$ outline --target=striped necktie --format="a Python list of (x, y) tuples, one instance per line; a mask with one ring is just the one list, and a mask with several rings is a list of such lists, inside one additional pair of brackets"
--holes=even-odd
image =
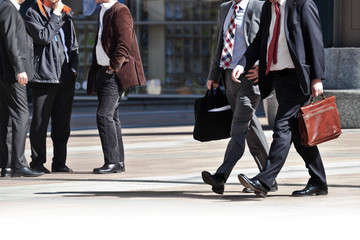
[(233, 54), (233, 49), (235, 37), (235, 33), (236, 27), (235, 21), (237, 10), (240, 8), (236, 5), (235, 4), (233, 14), (231, 17), (229, 25), (225, 35), (225, 40), (220, 60), (220, 66), (224, 69), (228, 68), (230, 65), (232, 60)]

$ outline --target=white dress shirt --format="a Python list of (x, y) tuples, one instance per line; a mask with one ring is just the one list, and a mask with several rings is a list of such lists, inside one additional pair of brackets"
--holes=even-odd
[(10, 0), (11, 3), (15, 6), (18, 11), (20, 10), (20, 6), (17, 1), (13, 0)]
[(234, 44), (233, 51), (233, 55), (231, 63), (228, 69), (234, 69), (239, 61), (242, 57), (246, 51), (247, 47), (245, 39), (244, 28), (244, 23), (243, 25), (246, 10), (249, 0), (243, 0), (237, 4), (233, 1), (232, 5), (229, 10), (225, 19), (223, 27), (223, 37), (225, 42), (225, 38), (226, 34), (231, 18), (233, 14), (235, 5), (239, 6), (239, 9), (236, 15), (235, 22), (236, 26)]
[(101, 5), (101, 10), (99, 16), (99, 26), (98, 39), (96, 47), (96, 56), (97, 64), (101, 66), (109, 66), (110, 64), (110, 59), (104, 50), (101, 43), (101, 39), (103, 27), (103, 19), (105, 12), (113, 6), (117, 1), (111, 1), (113, 2), (103, 3)]
[[(272, 62), (270, 67), (270, 71), (275, 71), (282, 70), (288, 68), (294, 68), (294, 65), (289, 52), (288, 45), (286, 39), (284, 27), (285, 21), (285, 7), (287, 0), (278, 0), (281, 18), (280, 19), (280, 30), (278, 42), (277, 57), (277, 64), (274, 64), (274, 62)], [(271, 22), (269, 30), (268, 47), (269, 47), (273, 35), (273, 31), (275, 24), (276, 17), (275, 8), (274, 4), (272, 4), (271, 9), (272, 13)]]

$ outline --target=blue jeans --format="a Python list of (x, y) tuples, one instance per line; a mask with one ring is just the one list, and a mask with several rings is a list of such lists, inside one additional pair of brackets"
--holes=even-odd
[(99, 103), (97, 111), (97, 125), (101, 141), (104, 157), (105, 164), (113, 164), (117, 163), (124, 162), (124, 150), (122, 138), (121, 128), (121, 124), (119, 118), (118, 112), (118, 108), (123, 90), (116, 79), (114, 74), (107, 74), (105, 67), (98, 70), (96, 77), (96, 89)]

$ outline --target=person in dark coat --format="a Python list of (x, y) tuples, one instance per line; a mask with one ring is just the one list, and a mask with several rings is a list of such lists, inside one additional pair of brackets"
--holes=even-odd
[[(0, 150), (1, 154), (0, 157), (5, 159), (0, 160), (1, 168), (1, 176), (7, 176), (10, 174), (14, 177), (24, 176), (27, 177), (36, 177), (44, 174), (43, 172), (30, 169), (25, 157), (25, 145), (28, 126), (29, 116), (26, 86), (28, 80), (32, 78), (34, 73), (32, 62), (33, 62), (33, 51), (32, 40), (28, 35), (22, 18), (18, 11), (23, 0), (0, 0)], [(11, 172), (9, 172), (8, 161), (11, 161)], [(9, 123), (12, 132), (10, 137), (8, 129)], [(9, 158), (9, 150), (12, 154)]]
[(25, 17), (26, 26), (34, 41), (34, 58), (35, 76), (28, 82), (31, 89), (33, 108), (33, 115), (30, 130), (31, 156), (32, 160), (30, 164), (31, 168), (40, 170), (46, 173), (51, 173), (44, 165), (46, 161), (46, 145), (47, 129), (51, 117), (51, 137), (53, 144), (53, 156), (51, 168), (51, 172), (73, 172), (66, 164), (67, 152), (67, 144), (70, 134), (70, 121), (75, 88), (75, 81), (79, 64), (78, 47), (75, 30), (72, 18), (73, 14), (70, 8), (65, 5), (59, 0), (37, 0), (27, 11)]
[(325, 77), (324, 70), (324, 51), (322, 34), (318, 10), (313, 0), (269, 0), (264, 3), (259, 30), (256, 37), (232, 73), (232, 79), (236, 82), (240, 82), (239, 77), (242, 73), (248, 71), (255, 61), (259, 60), (259, 88), (264, 99), (275, 89), (277, 100), (279, 104), (275, 120), (273, 137), (266, 168), (252, 179), (241, 173), (238, 177), (241, 183), (255, 191), (258, 196), (265, 197), (270, 189), (272, 183), (279, 173), (285, 162), (292, 143), (305, 162), (311, 178), (304, 189), (295, 191), (291, 195), (296, 196), (326, 195), (328, 191), (325, 171), (319, 151), (317, 147), (306, 147), (301, 145), (299, 132), (298, 115), (299, 108), (307, 103), (311, 95), (315, 97), (323, 93), (322, 81)]

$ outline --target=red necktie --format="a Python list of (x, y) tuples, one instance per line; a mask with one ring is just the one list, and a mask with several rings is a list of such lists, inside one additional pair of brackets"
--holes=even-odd
[(275, 3), (275, 10), (276, 16), (275, 25), (273, 30), (273, 34), (268, 50), (268, 54), (266, 74), (267, 75), (270, 69), (271, 64), (273, 61), (275, 65), (277, 62), (277, 54), (278, 42), (280, 30), (280, 14), (279, 3)]
[(229, 67), (232, 60), (233, 52), (233, 47), (234, 43), (236, 26), (235, 21), (236, 14), (239, 7), (236, 4), (234, 7), (234, 12), (232, 16), (231, 17), (230, 22), (228, 28), (226, 32), (224, 46), (222, 52), (222, 54), (220, 60), (220, 66), (225, 69)]

